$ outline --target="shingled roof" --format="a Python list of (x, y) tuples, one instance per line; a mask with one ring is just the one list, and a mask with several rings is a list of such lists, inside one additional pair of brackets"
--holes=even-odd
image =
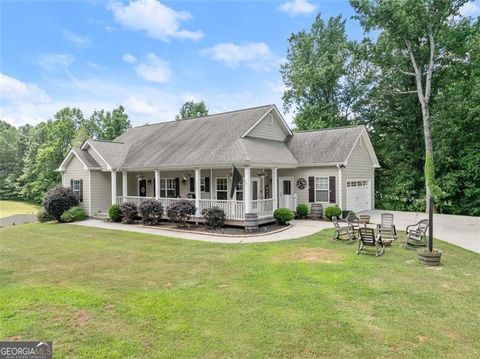
[(109, 168), (123, 168), (127, 169), (146, 168), (166, 168), (208, 166), (228, 166), (232, 164), (271, 165), (291, 167), (313, 165), (345, 163), (358, 140), (365, 131), (365, 126), (358, 126), (310, 131), (296, 132), (286, 137), (285, 141), (279, 141), (243, 136), (273, 109), (277, 110), (273, 104), (258, 107), (222, 113), (186, 120), (166, 122), (132, 128), (111, 142), (92, 140), (87, 141), (107, 164)]

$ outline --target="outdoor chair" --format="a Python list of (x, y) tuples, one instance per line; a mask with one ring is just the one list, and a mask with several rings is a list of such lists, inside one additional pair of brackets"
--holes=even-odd
[(381, 218), (381, 224), (377, 224), (377, 232), (383, 243), (387, 245), (398, 238), (396, 230), (394, 223), (394, 215), (390, 213), (382, 213)]
[(427, 239), (426, 233), (429, 226), (429, 222), (426, 218), (416, 223), (406, 227), (406, 240), (405, 244), (409, 246), (416, 247), (421, 247), (426, 246), (427, 242), (426, 237)]
[(350, 224), (342, 225), (339, 224), (339, 221), (337, 217), (333, 216), (332, 219), (335, 229), (334, 240), (341, 239), (346, 236), (350, 241), (354, 240), (355, 238), (355, 234), (353, 228)]
[(375, 246), (375, 255), (380, 256), (384, 253), (385, 245), (380, 236), (375, 236), (375, 232), (373, 228), (363, 227), (359, 229), (359, 235), (358, 248), (356, 254), (359, 254), (363, 250), (364, 246)]
[(355, 234), (355, 230), (358, 233), (359, 228), (364, 227), (366, 227), (366, 224), (359, 219), (356, 215), (352, 214), (351, 214), (347, 216), (346, 221), (352, 228)]

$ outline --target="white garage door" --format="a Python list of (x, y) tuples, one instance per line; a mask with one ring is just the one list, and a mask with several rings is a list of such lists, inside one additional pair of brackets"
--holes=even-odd
[(347, 203), (346, 201), (347, 208), (345, 209), (353, 211), (356, 213), (367, 210), (371, 210), (371, 198), (369, 180), (347, 180), (347, 186), (346, 191)]

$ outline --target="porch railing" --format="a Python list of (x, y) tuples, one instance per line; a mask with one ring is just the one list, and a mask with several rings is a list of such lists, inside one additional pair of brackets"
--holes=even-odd
[[(200, 204), (199, 208), (201, 213), (205, 208), (217, 207), (221, 208), (225, 213), (227, 219), (234, 220), (244, 220), (245, 216), (245, 206), (243, 201), (207, 199), (199, 199)], [(259, 218), (264, 218), (271, 217), (273, 213), (273, 199), (266, 199), (262, 200), (258, 200), (252, 201), (252, 212), (257, 214)], [(119, 196), (117, 199), (117, 204), (121, 204), (125, 202), (133, 202), (139, 205), (144, 201), (148, 199), (154, 199), (154, 197), (126, 196)], [(160, 201), (165, 209), (171, 204), (177, 201), (186, 199), (184, 198), (159, 198)], [(194, 199), (187, 199), (190, 201), (194, 202)]]

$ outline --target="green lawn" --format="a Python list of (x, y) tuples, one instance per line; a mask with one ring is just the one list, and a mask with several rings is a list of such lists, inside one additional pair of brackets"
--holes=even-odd
[(16, 201), (0, 200), (0, 218), (6, 217), (17, 214), (36, 214), (39, 208), (39, 206), (29, 203)]
[(396, 246), (387, 249), (383, 257), (355, 255), (355, 245), (331, 241), (331, 230), (304, 239), (264, 244), (216, 244), (58, 224), (29, 224), (0, 229), (0, 339), (53, 340), (55, 357), (113, 358), (118, 357), (230, 358), (291, 357), (377, 358), (479, 358), (480, 351), (480, 255), (440, 242), (436, 243), (444, 250), (443, 267), (428, 268), (418, 265), (415, 252)]

